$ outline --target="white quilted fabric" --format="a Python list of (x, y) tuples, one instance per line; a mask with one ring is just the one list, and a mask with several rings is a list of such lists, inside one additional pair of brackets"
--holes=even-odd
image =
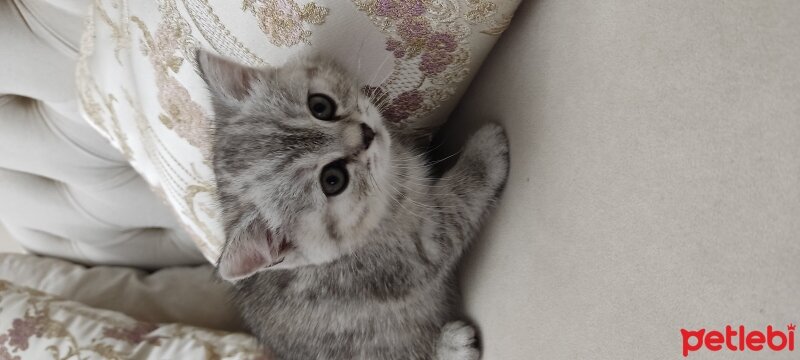
[(174, 216), (137, 173), (129, 165), (124, 157), (82, 119), (77, 110), (74, 76), (74, 70), (83, 16), (90, 2), (83, 0), (60, 1), (0, 0), (0, 79), (0, 219), (14, 237), (30, 252), (56, 256), (91, 264), (127, 265), (153, 268), (170, 265), (199, 263), (205, 261), (188, 235), (175, 220)]
[[(142, 321), (153, 323), (176, 323), (224, 331), (243, 332), (245, 329), (227, 294), (230, 283), (220, 280), (214, 282), (213, 267), (209, 264), (196, 266), (170, 267), (151, 272), (121, 266), (97, 266), (87, 267), (56, 259), (25, 254), (0, 254), (0, 281), (7, 281), (17, 286), (29, 288), (51, 294), (65, 300), (75, 301), (93, 308), (115, 311)], [(0, 309), (0, 318), (4, 317)]]

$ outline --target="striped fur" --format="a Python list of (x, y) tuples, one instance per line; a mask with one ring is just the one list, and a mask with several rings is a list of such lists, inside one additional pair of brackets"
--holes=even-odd
[[(380, 118), (380, 99), (372, 99), (360, 92), (358, 84), (335, 64), (322, 59), (302, 58), (278, 68), (249, 68), (200, 51), (197, 60), (211, 94), (215, 112), (214, 163), (227, 238), (219, 264), (220, 276), (236, 283), (234, 298), (247, 324), (277, 359), (472, 360), (479, 358), (473, 327), (457, 321), (453, 303), (456, 296), (452, 281), (457, 264), (492, 203), (496, 201), (506, 181), (508, 169), (508, 141), (501, 127), (490, 123), (470, 137), (455, 166), (438, 179), (432, 178), (423, 156), (404, 135)], [(321, 167), (337, 159), (346, 159), (351, 182), (342, 194), (325, 197), (318, 182)], [(314, 119), (307, 109), (307, 94), (322, 92), (337, 102), (339, 121), (327, 122)], [(375, 140), (366, 146), (356, 130), (363, 122), (376, 132)]]

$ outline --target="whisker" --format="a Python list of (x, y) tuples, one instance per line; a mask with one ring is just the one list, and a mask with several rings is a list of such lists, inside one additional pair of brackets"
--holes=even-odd
[[(436, 192), (428, 191), (427, 192), (419, 191), (407, 185), (400, 182), (394, 182), (394, 184), (414, 193), (421, 195), (430, 196), (448, 196), (452, 194), (449, 191), (440, 193)], [(418, 184), (416, 184), (426, 188), (430, 188), (434, 186), (432, 186)]]
[[(405, 207), (397, 198), (390, 193), (388, 194), (383, 191), (385, 190), (381, 188), (377, 186), (376, 185), (376, 189), (386, 195), (391, 199), (399, 206), (404, 210), (410, 214), (422, 220), (426, 220), (426, 218)], [(373, 180), (375, 180), (374, 177), (373, 175)]]
[[(435, 161), (427, 162), (426, 161), (425, 166), (430, 166), (438, 164), (460, 154), (461, 150), (458, 151), (441, 159)], [(400, 164), (407, 164), (415, 160), (419, 160), (421, 161), (423, 159), (406, 158), (402, 158), (400, 159), (396, 159), (400, 161)], [(406, 167), (400, 166), (400, 168), (415, 168), (415, 166), (410, 166)], [(428, 153), (433, 151), (436, 149), (432, 149), (428, 151)], [(424, 156), (426, 154), (420, 154)]]
[(383, 67), (388, 60), (388, 59), (393, 55), (387, 54), (384, 59), (376, 70), (369, 82), (368, 86), (373, 86), (375, 80), (377, 76), (383, 69)]
[[(440, 179), (422, 178), (418, 178), (409, 176), (405, 176), (404, 179), (411, 183), (415, 185), (423, 186), (431, 188), (447, 188), (447, 185), (436, 185)], [(427, 183), (425, 181), (435, 180), (433, 184)], [(461, 173), (455, 174), (451, 174), (460, 176), (464, 174), (460, 172)], [(424, 182), (418, 182), (422, 180)]]
[[(393, 191), (394, 194), (399, 196), (403, 200), (407, 201), (411, 205), (420, 208), (436, 212), (442, 212), (438, 207), (432, 206), (420, 203), (414, 200), (407, 196), (402, 196), (402, 194), (399, 190), (395, 188), (390, 184), (387, 184), (392, 188), (389, 192)], [(403, 203), (396, 199), (398, 198), (394, 198), (398, 203), (401, 206), (408, 211), (412, 211), (401, 204)], [(413, 213), (417, 216), (419, 214)], [(420, 217), (423, 218), (425, 217)]]

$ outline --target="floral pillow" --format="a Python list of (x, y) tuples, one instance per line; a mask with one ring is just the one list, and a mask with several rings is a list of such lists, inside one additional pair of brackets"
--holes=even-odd
[(213, 173), (209, 165), (209, 114), (208, 97), (194, 62), (193, 49), (202, 47), (251, 65), (281, 64), (300, 52), (324, 53), (336, 59), (360, 78), (367, 91), (382, 95), (385, 119), (401, 124), (411, 131), (423, 131), (441, 124), (447, 117), (497, 38), (507, 27), (519, 0), (244, 0), (236, 3), (226, 0), (182, 0), (140, 1), (98, 0), (93, 3), (85, 26), (77, 72), (77, 82), (82, 109), (87, 119), (117, 147), (175, 210), (209, 260), (216, 260), (224, 240), (214, 199)]
[(270, 360), (258, 346), (254, 338), (245, 334), (214, 331), (178, 324), (155, 324), (137, 321), (125, 315), (110, 311), (91, 308), (76, 302), (61, 300), (51, 295), (0, 280), (0, 359), (9, 360), (36, 359), (106, 359), (110, 360), (127, 359), (249, 359)]

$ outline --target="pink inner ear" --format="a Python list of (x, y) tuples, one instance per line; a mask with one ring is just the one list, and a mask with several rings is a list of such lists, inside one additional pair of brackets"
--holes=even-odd
[(233, 239), (223, 250), (219, 263), (219, 273), (222, 278), (229, 281), (236, 281), (250, 276), (260, 270), (270, 266), (274, 263), (272, 255), (270, 251), (270, 244), (267, 238), (271, 235), (258, 231), (247, 231), (245, 234)]
[(268, 262), (261, 254), (256, 252), (257, 253), (243, 254), (239, 259), (228, 259), (228, 261), (221, 261), (219, 271), (222, 278), (229, 281), (233, 281), (245, 278), (253, 274), (262, 268), (267, 266)]

